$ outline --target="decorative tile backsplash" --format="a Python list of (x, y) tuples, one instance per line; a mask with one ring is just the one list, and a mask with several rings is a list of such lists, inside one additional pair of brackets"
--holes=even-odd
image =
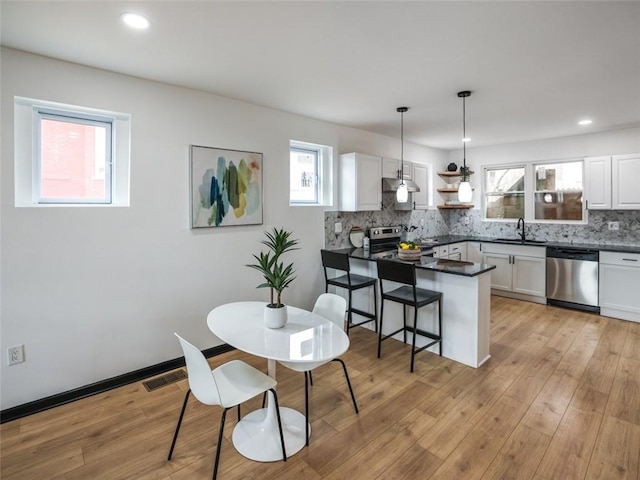
[[(599, 211), (593, 210), (588, 212), (588, 225), (526, 223), (526, 237), (533, 239), (564, 243), (587, 243), (615, 245), (640, 245), (640, 211), (633, 210), (623, 211)], [(448, 219), (449, 233), (453, 235), (465, 235), (495, 237), (517, 237), (516, 222), (498, 222), (482, 221), (482, 214), (480, 210), (452, 210), (448, 212)], [(618, 222), (620, 227), (618, 231), (608, 229), (608, 222)], [(464, 223), (465, 217), (469, 220), (468, 225)]]
[[(325, 244), (327, 248), (338, 248), (350, 246), (349, 233), (353, 227), (357, 226), (365, 230), (373, 226), (387, 226), (402, 225), (408, 227), (416, 227), (411, 233), (414, 238), (431, 237), (441, 235), (448, 235), (449, 227), (445, 218), (439, 210), (398, 211), (394, 209), (394, 193), (384, 192), (383, 197), (383, 209), (379, 211), (353, 212), (342, 212), (334, 211), (325, 213)], [(342, 223), (342, 233), (335, 234), (334, 226), (337, 222)]]
[[(370, 212), (325, 212), (325, 244), (327, 248), (338, 248), (350, 246), (349, 233), (354, 225), (364, 229), (374, 226), (403, 225), (409, 227), (416, 227), (411, 233), (416, 239), (444, 235), (466, 235), (486, 237), (517, 237), (516, 222), (494, 222), (482, 220), (482, 212), (476, 209), (466, 210), (434, 210), (400, 211), (394, 210), (394, 193), (383, 193), (383, 210)], [(582, 225), (527, 223), (526, 234), (528, 238), (552, 242), (571, 243), (587, 243), (615, 245), (640, 245), (640, 211), (635, 210), (623, 211), (588, 211), (588, 224)], [(619, 231), (608, 229), (608, 222), (619, 222)], [(333, 229), (336, 222), (342, 222), (342, 232), (337, 235)]]

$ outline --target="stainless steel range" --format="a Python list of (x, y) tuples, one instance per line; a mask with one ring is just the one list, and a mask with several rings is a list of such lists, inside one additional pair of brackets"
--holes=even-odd
[[(370, 257), (374, 259), (377, 258), (382, 258), (393, 252), (397, 252), (397, 244), (401, 241), (403, 228), (399, 225), (395, 226), (374, 226), (369, 229), (370, 245)], [(433, 251), (431, 245), (426, 245), (416, 242), (422, 247), (422, 256), (433, 256)]]
[(402, 226), (375, 226), (369, 228), (370, 248), (370, 254), (376, 254), (382, 252), (395, 250), (401, 238)]

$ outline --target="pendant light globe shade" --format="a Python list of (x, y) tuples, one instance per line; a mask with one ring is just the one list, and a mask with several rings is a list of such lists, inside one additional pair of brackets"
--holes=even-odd
[(468, 178), (469, 173), (466, 164), (466, 142), (469, 140), (466, 135), (466, 104), (465, 99), (471, 95), (471, 91), (462, 91), (457, 94), (459, 98), (462, 98), (463, 102), (463, 165), (460, 170), (462, 174), (462, 181), (459, 185), (458, 190), (458, 198), (461, 203), (467, 203), (472, 201), (472, 190)]
[(403, 181), (398, 187), (396, 194), (396, 199), (398, 203), (406, 203), (408, 200), (408, 190), (407, 186)]
[(461, 182), (458, 188), (458, 198), (460, 202), (465, 203), (471, 202), (472, 198), (472, 191), (470, 183), (467, 181)]

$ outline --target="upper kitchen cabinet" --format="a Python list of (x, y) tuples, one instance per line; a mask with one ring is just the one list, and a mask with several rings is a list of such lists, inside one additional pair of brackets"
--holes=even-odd
[[(403, 178), (406, 180), (413, 180), (413, 163), (406, 161), (402, 162), (399, 160), (388, 158), (382, 157), (382, 178), (400, 178), (401, 169), (403, 169)], [(404, 167), (402, 168), (402, 163), (404, 163)]]
[(640, 154), (625, 155), (585, 158), (585, 190), (588, 210), (623, 210), (627, 209), (640, 210), (640, 191), (637, 187), (637, 180), (640, 176)]
[(339, 161), (339, 211), (368, 211), (381, 210), (382, 200), (382, 188), (381, 181), (382, 161), (381, 157), (358, 153), (340, 154)]
[(413, 181), (417, 184), (421, 191), (413, 193), (414, 210), (425, 210), (429, 208), (429, 197), (428, 193), (429, 181), (429, 166), (424, 164), (414, 163), (413, 166)]

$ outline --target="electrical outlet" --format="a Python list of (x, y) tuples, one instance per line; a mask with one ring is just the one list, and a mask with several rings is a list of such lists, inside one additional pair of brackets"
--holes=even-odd
[(619, 222), (615, 221), (616, 222), (608, 222), (608, 229), (614, 231), (620, 230), (619, 229)]
[(24, 345), (20, 345), (12, 347), (7, 349), (8, 357), (8, 365), (12, 365), (24, 362)]
[(336, 222), (334, 225), (334, 229), (335, 233), (341, 233), (342, 231), (342, 223), (340, 222)]

